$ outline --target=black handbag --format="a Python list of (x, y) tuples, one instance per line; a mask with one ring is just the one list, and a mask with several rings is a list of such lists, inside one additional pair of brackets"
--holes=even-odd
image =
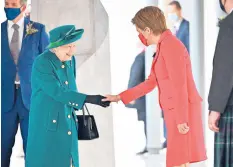
[[(91, 140), (99, 138), (99, 135), (95, 120), (93, 115), (90, 115), (89, 111), (86, 105), (85, 104), (82, 110), (83, 114), (84, 115), (77, 115), (78, 123), (78, 139), (81, 140)], [(86, 110), (88, 114), (89, 115), (85, 115), (85, 110), (86, 108)], [(84, 108), (85, 106), (85, 109)]]

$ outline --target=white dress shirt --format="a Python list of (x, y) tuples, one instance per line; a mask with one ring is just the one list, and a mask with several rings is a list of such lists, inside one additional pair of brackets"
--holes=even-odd
[(174, 26), (176, 29), (178, 31), (183, 20), (184, 19), (181, 19), (177, 22), (176, 22)]
[[(23, 38), (24, 26), (24, 17), (23, 17), (16, 23), (19, 27), (19, 48), (21, 51), (22, 42)], [(8, 37), (9, 45), (10, 45), (14, 31), (15, 30), (11, 27), (14, 25), (13, 21), (8, 20), (8, 27), (7, 25)]]
[(181, 19), (175, 23), (172, 29), (172, 34), (176, 36), (176, 35), (179, 30), (181, 24), (183, 20), (184, 19)]
[[(24, 17), (23, 17), (16, 23), (19, 27), (18, 32), (19, 30), (19, 50), (21, 50), (23, 38), (24, 28)], [(15, 24), (13, 23), (15, 22), (8, 20), (8, 25), (7, 27), (8, 35), (9, 47), (13, 36), (14, 30), (15, 29), (11, 27)], [(20, 84), (20, 81), (15, 81), (15, 84)]]

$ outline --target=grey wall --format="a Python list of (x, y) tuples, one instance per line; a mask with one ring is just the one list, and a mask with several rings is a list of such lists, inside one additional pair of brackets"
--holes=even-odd
[(105, 38), (108, 32), (108, 16), (105, 10), (99, 0), (75, 0), (67, 2), (67, 0), (36, 0), (32, 2), (32, 20), (41, 22), (46, 25), (46, 29), (48, 32), (52, 29), (58, 26), (68, 24), (75, 24), (77, 28), (83, 28), (85, 32), (84, 31), (83, 37), (78, 43), (77, 53), (76, 54), (79, 68), (81, 64), (96, 52), (96, 51), (100, 46)]
[[(81, 165), (79, 166), (86, 167), (114, 167), (115, 163), (113, 131), (113, 117), (111, 108), (105, 109), (91, 105), (88, 105), (89, 109), (93, 115), (94, 113), (100, 135), (100, 139), (92, 141), (80, 141), (80, 159)], [(91, 94), (101, 94), (105, 95), (111, 92), (110, 72), (109, 68), (110, 68), (108, 34), (106, 39), (96, 53), (87, 60), (78, 70), (78, 75), (77, 75), (79, 90), (86, 93)]]

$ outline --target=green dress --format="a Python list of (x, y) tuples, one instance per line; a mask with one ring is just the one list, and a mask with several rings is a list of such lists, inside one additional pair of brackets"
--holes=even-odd
[(29, 125), (26, 160), (26, 167), (70, 167), (71, 162), (71, 158), (75, 167), (79, 167), (78, 149), (77, 120), (75, 116), (75, 110), (79, 110), (83, 107), (86, 95), (82, 94), (77, 91), (75, 76), (75, 59), (62, 63), (55, 54), (49, 51), (46, 51), (36, 59), (33, 66), (32, 75), (32, 92), (30, 112)]

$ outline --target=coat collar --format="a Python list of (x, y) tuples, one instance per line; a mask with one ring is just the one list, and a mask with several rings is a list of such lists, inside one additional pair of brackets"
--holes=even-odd
[(61, 62), (57, 56), (54, 54), (56, 53), (54, 53), (49, 50), (47, 51), (51, 53), (50, 56), (50, 58), (53, 63), (56, 67), (58, 69), (60, 69), (62, 66), (63, 65), (70, 67), (72, 66), (72, 61), (71, 60), (69, 61)]
[[(7, 26), (8, 28), (8, 22), (6, 19), (6, 21), (2, 23), (3, 27), (2, 26), (3, 30), (2, 29), (5, 40), (4, 38), (4, 40), (7, 44), (9, 50), (10, 50), (9, 46), (8, 31)], [(24, 19), (24, 27), (23, 34), (22, 45), (20, 49), (19, 57), (20, 57), (22, 49), (24, 46), (25, 42), (26, 28), (27, 24), (31, 21), (29, 19), (25, 18)]]
[(153, 56), (153, 60), (152, 67), (154, 65), (158, 58), (158, 57), (160, 50), (160, 46), (163, 41), (168, 37), (173, 34), (171, 32), (170, 30), (167, 30), (161, 34), (159, 41), (157, 45), (157, 49), (154, 55)]
[[(28, 18), (24, 18), (24, 26), (23, 37), (22, 41), (23, 39), (22, 44), (23, 47), (23, 43), (25, 38), (27, 25), (31, 22), (30, 21)], [(7, 41), (9, 44), (8, 33), (7, 29), (8, 25), (8, 21), (7, 20), (2, 23), (3, 27), (3, 29), (4, 33), (2, 34), (6, 35), (7, 39)]]
[(161, 35), (158, 43), (158, 45), (162, 43), (168, 36), (172, 35), (171, 31), (169, 30), (164, 31)]
[[(16, 23), (19, 27), (23, 27), (24, 25), (24, 17), (23, 17)], [(15, 23), (11, 20), (9, 20), (7, 21), (8, 25), (8, 28), (12, 28), (12, 27)]]
[[(26, 30), (27, 26), (30, 22), (31, 21), (27, 18), (23, 18), (23, 23), (24, 21), (23, 25), (24, 23), (24, 28), (23, 37), (25, 37), (26, 33)], [(6, 31), (7, 31), (8, 21), (7, 19), (4, 23), (3, 21), (3, 26)], [(12, 25), (10, 21), (8, 22)], [(16, 23), (19, 24), (21, 23)], [(24, 39), (25, 38), (23, 38), (23, 39)]]

